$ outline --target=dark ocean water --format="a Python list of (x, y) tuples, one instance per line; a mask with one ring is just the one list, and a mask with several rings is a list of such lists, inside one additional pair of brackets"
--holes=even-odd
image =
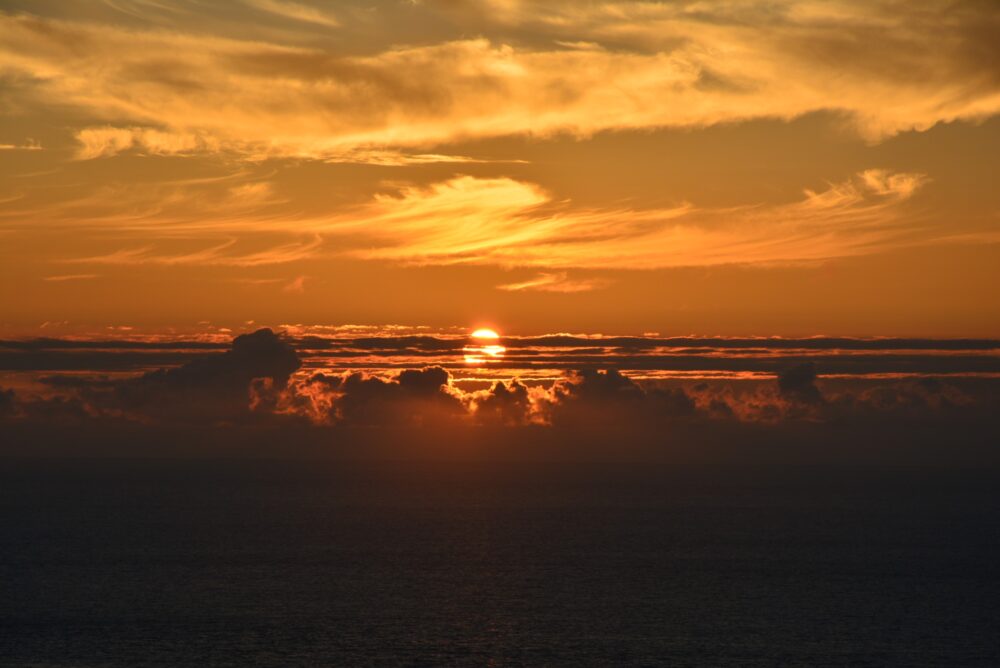
[(337, 462), (137, 461), (48, 462), (0, 461), (0, 663), (5, 666), (188, 665), (492, 665), (921, 666), (1000, 666), (1000, 487), (989, 473), (869, 470), (681, 471), (660, 467), (451, 464), (346, 464)]

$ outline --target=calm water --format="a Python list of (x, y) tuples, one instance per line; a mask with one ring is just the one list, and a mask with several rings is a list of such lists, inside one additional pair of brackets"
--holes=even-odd
[(802, 470), (748, 475), (625, 468), (462, 465), (348, 465), (340, 463), (105, 461), (74, 463), (0, 461), (0, 663), (9, 666), (150, 665), (698, 665), (731, 666), (810, 665), (1000, 665), (1000, 489), (991, 475)]

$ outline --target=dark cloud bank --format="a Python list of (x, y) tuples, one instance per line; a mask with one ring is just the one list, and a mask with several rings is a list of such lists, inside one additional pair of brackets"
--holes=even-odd
[(263, 455), (301, 451), (362, 455), (373, 453), (407, 455), (456, 453), (559, 453), (593, 457), (680, 456), (725, 452), (740, 462), (780, 455), (816, 460), (844, 454), (891, 460), (904, 452), (908, 461), (994, 461), (1000, 422), (1000, 381), (994, 378), (822, 379), (812, 362), (791, 362), (767, 381), (637, 381), (612, 368), (573, 370), (549, 385), (530, 384), (514, 379), (476, 390), (458, 388), (447, 369), (436, 366), (377, 375), (348, 370), (340, 374), (304, 372), (293, 343), (267, 329), (237, 337), (228, 351), (201, 354), (185, 364), (123, 379), (48, 377), (49, 396), (0, 389), (0, 428), (7, 451), (21, 453), (71, 450), (79, 454), (124, 447), (134, 454), (192, 451), (208, 454), (246, 449)]

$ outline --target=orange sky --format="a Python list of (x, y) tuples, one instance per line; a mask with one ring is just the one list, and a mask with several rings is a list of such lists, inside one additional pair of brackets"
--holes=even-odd
[(158, 328), (246, 323), (492, 325), (510, 334), (566, 331), (718, 334), (1000, 336), (1000, 200), (995, 175), (1000, 169), (1000, 14), (991, 3), (808, 2), (748, 3), (437, 0), (342, 2), (251, 0), (209, 6), (189, 0), (86, 3), (14, 0), (0, 12), (0, 332), (24, 335), (123, 325)]

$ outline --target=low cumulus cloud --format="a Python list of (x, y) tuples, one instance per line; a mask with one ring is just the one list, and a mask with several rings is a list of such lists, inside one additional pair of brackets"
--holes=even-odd
[(461, 390), (446, 369), (431, 367), (381, 376), (351, 371), (338, 375), (320, 373), (296, 379), (279, 390), (267, 380), (254, 386), (254, 409), (324, 425), (425, 425), (546, 426), (551, 428), (644, 430), (666, 428), (672, 423), (704, 423), (719, 422), (776, 425), (791, 422), (838, 422), (877, 419), (937, 419), (987, 415), (998, 399), (994, 388), (978, 393), (952, 383), (926, 379), (865, 381), (821, 391), (813, 366), (807, 364), (790, 366), (770, 381), (693, 381), (679, 385), (653, 381), (637, 381), (614, 369), (590, 369), (568, 372), (553, 384), (528, 386), (523, 380), (496, 381), (488, 390)]
[(253, 333), (235, 337), (231, 350), (221, 354), (202, 357), (177, 368), (148, 373), (134, 380), (125, 382), (115, 387), (113, 395), (124, 409), (146, 415), (151, 414), (175, 415), (212, 420), (224, 420), (231, 416), (241, 416), (248, 411), (248, 388), (254, 379), (265, 378), (277, 386), (284, 386), (301, 363), (294, 349), (275, 335), (270, 329), (262, 329)]
[(658, 388), (646, 389), (614, 369), (604, 370), (585, 370), (572, 373), (565, 379), (558, 381), (541, 401), (543, 415), (547, 422), (555, 426), (572, 426), (587, 425), (598, 427), (615, 424), (625, 427), (632, 425), (654, 423), (693, 416), (695, 412), (694, 402), (682, 388)]
[(63, 420), (85, 417), (104, 417), (152, 423), (227, 423), (243, 421), (250, 417), (250, 385), (256, 379), (265, 379), (275, 387), (284, 388), (301, 363), (294, 349), (268, 328), (234, 338), (230, 350), (222, 353), (202, 355), (177, 367), (162, 369), (122, 380), (68, 378), (64, 384), (59, 381), (65, 377), (57, 376), (47, 382), (54, 387), (62, 386), (70, 392), (66, 395), (18, 401), (14, 412), (30, 419), (44, 413)]
[(534, 401), (531, 392), (527, 386), (516, 378), (506, 382), (502, 381), (496, 381), (489, 390), (474, 393), (472, 397), (472, 404), (475, 410), (474, 417), (478, 423), (488, 425), (521, 426), (532, 423), (535, 417)]
[(787, 398), (805, 403), (818, 403), (822, 401), (822, 396), (816, 385), (816, 372), (815, 365), (811, 363), (804, 363), (784, 369), (778, 374), (777, 381), (779, 393)]

